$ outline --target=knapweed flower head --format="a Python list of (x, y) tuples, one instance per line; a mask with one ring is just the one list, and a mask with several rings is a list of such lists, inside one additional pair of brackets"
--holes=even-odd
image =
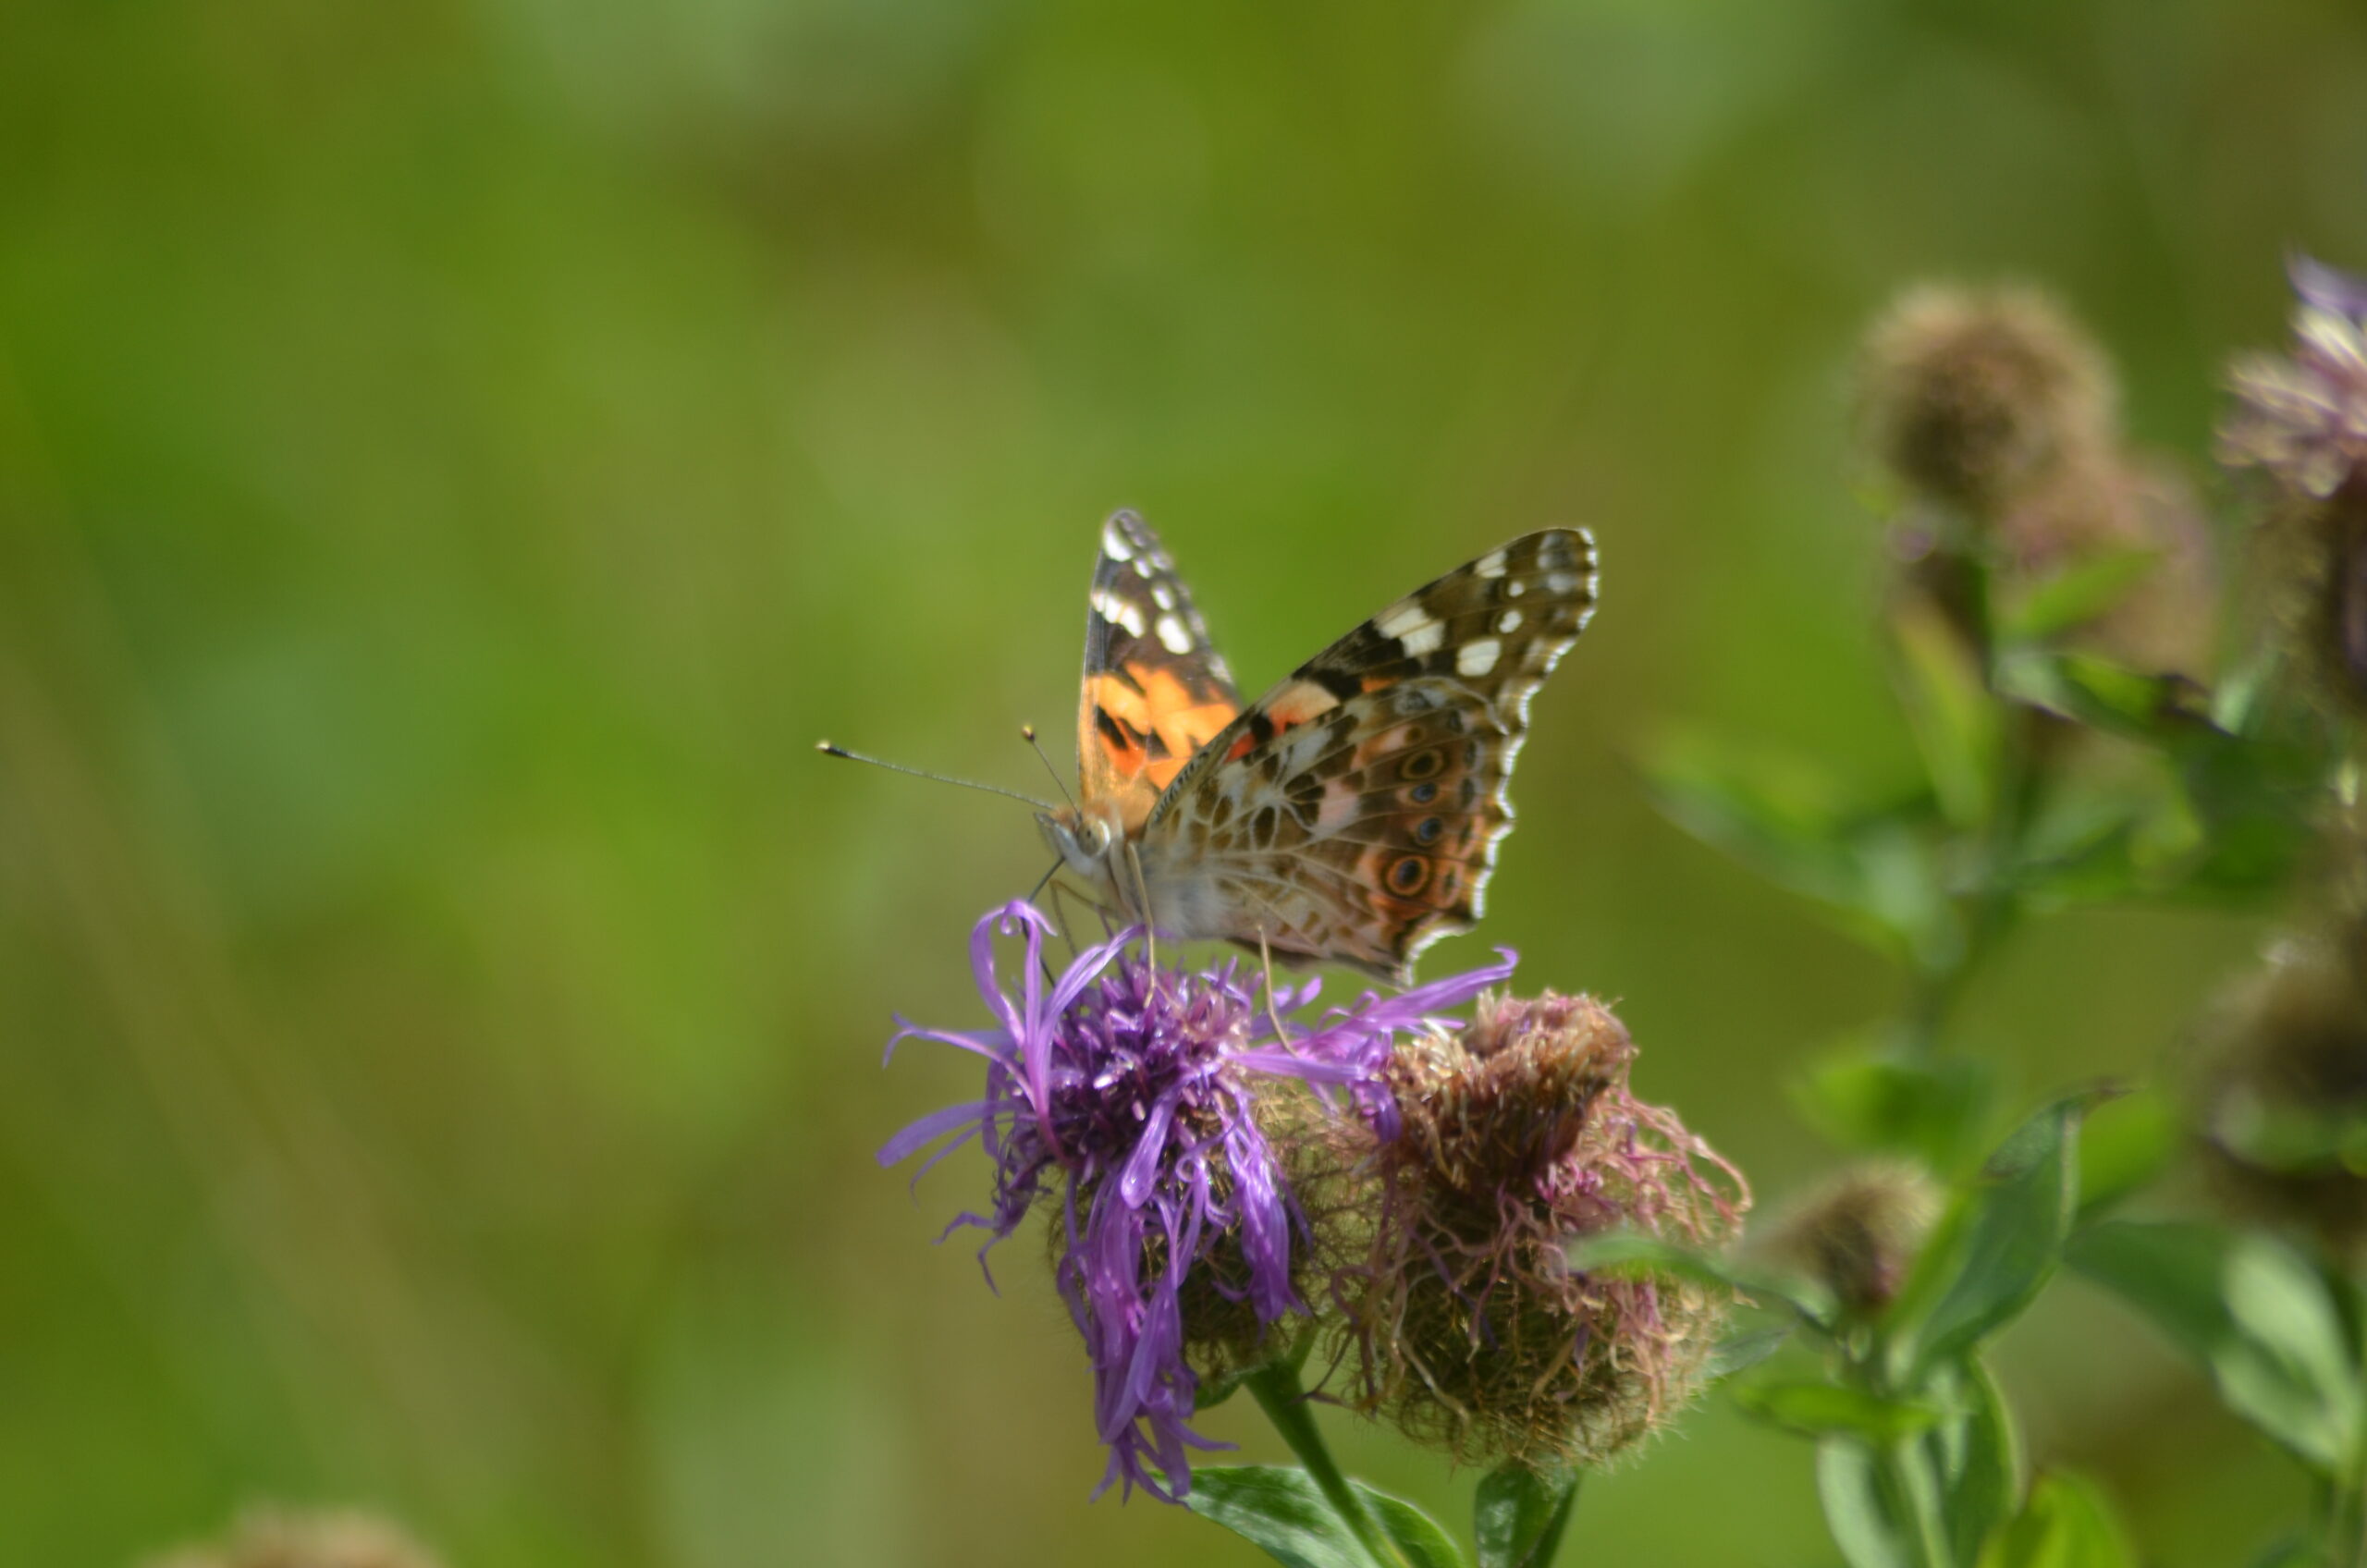
[(1847, 1168), (1799, 1202), (1769, 1242), (1768, 1252), (1821, 1286), (1848, 1317), (1870, 1319), (1895, 1300), (1941, 1212), (1943, 1190), (1922, 1168), (1901, 1160), (1872, 1160)]
[(1861, 411), (1872, 454), (1905, 489), (1984, 518), (2066, 461), (2110, 444), (2116, 390), (2103, 353), (2070, 316), (2041, 293), (2018, 288), (1975, 289), (1927, 284), (1907, 291), (1868, 331), (1858, 374)]
[(1603, 1463), (1654, 1427), (1689, 1398), (1729, 1300), (1723, 1292), (1661, 1276), (1588, 1277), (1567, 1267), (1567, 1246), (1587, 1236), (1626, 1230), (1690, 1243), (1717, 1244), (1734, 1236), (1749, 1198), (1742, 1177), (1666, 1110), (1638, 1102), (1628, 1088), (1635, 1045), (1611, 1011), (1590, 998), (1548, 993), (1534, 999), (1484, 998), (1467, 1030), (1431, 1032), (1401, 1044), (1388, 1072), (1402, 1126), (1393, 1136), (1343, 1121), (1314, 1132), (1338, 1167), (1371, 1170), (1376, 1203), (1362, 1250), (1332, 1278), (1338, 1359), (1348, 1368), (1353, 1402), (1463, 1462), (1515, 1462), (1539, 1469)]
[(2367, 1245), (2367, 918), (2353, 915), (2272, 947), (2262, 967), (2224, 999), (2196, 1042), (2189, 1084), (2191, 1112), (2209, 1173), (2231, 1205), (2261, 1219), (2311, 1231), (2336, 1252), (2357, 1256)]
[(2228, 464), (2263, 466), (2299, 495), (2320, 500), (2329, 498), (2367, 467), (2367, 281), (2298, 256), (2288, 269), (2298, 303), (2292, 317), (2294, 341), (2287, 355), (2252, 354), (2237, 361), (2230, 373), (2239, 407), (2220, 432), (2220, 455)]
[(2298, 257), (2289, 269), (2299, 302), (2293, 318), (2294, 342), (2287, 355), (2253, 355), (2238, 361), (2230, 374), (2238, 407), (2220, 431), (2220, 456), (2229, 465), (2263, 467), (2276, 478), (2285, 498), (2260, 533), (2264, 575), (2275, 595), (2274, 612), (2286, 625), (2305, 669), (2334, 705), (2367, 718), (2367, 281)]
[(2208, 529), (2191, 488), (2173, 467), (2126, 445), (2118, 424), (2116, 386), (2108, 356), (2064, 308), (2033, 290), (1923, 285), (1906, 291), (1869, 329), (1858, 364), (1858, 401), (1868, 448), (1903, 499), (1893, 539), (1900, 590), (1936, 607), (1968, 644), (1986, 655), (1993, 606), (2006, 609), (2070, 570), (2105, 556), (2136, 555), (2151, 558), (2141, 582), (2067, 632), (2071, 642), (2146, 672), (2205, 675), (2214, 648), (2216, 581)]
[[(1298, 1280), (1306, 1219), (1257, 1114), (1260, 1103), (1286, 1093), (1315, 1107), (1314, 1114), (1394, 1129), (1389, 1072), (1394, 1041), (1510, 975), (1512, 960), (1294, 1024), (1289, 1016), (1314, 999), (1315, 983), (1263, 995), (1263, 975), (1234, 961), (1199, 971), (1155, 966), (1134, 928), (1081, 950), (1059, 975), (1048, 974), (1043, 947), (1052, 926), (1034, 907), (1020, 901), (987, 914), (972, 935), (972, 967), (996, 1027), (968, 1033), (906, 1026), (896, 1038), (926, 1037), (978, 1054), (987, 1063), (984, 1096), (914, 1122), (879, 1152), (884, 1165), (948, 1138), (928, 1163), (975, 1137), (994, 1168), (992, 1204), (954, 1222), (1006, 1238), (1039, 1206), (1051, 1210), (1054, 1280), (1086, 1346), (1094, 1375), (1096, 1431), (1110, 1452), (1105, 1478), (1173, 1501), (1189, 1491), (1189, 1449), (1213, 1447), (1189, 1426), (1200, 1380), (1193, 1351), (1238, 1365), (1255, 1358), (1249, 1341), (1306, 1305)], [(998, 966), (997, 937), (1023, 939), (1021, 972), (1007, 981)]]

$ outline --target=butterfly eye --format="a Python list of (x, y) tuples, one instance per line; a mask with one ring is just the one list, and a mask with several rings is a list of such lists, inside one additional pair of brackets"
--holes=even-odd
[(1436, 799), (1439, 792), (1439, 784), (1434, 781), (1427, 781), (1417, 785), (1408, 791), (1408, 799), (1415, 804), (1427, 805)]
[(1414, 830), (1414, 838), (1417, 843), (1426, 846), (1435, 843), (1443, 832), (1444, 824), (1440, 817), (1432, 816), (1422, 820)]
[(1388, 873), (1388, 881), (1392, 890), (1401, 895), (1410, 896), (1419, 891), (1429, 878), (1429, 862), (1420, 856), (1408, 855), (1394, 863)]
[(1437, 750), (1419, 753), (1405, 758), (1398, 765), (1401, 778), (1410, 780), (1429, 779), (1438, 774), (1444, 766), (1444, 758)]

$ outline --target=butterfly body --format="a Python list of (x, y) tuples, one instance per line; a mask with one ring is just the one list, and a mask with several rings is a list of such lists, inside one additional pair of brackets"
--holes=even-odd
[(1159, 538), (1132, 512), (1108, 521), (1090, 601), (1080, 727), (1081, 806), (1038, 817), (1061, 860), (1117, 910), (1174, 937), (1233, 940), (1288, 961), (1341, 962), (1402, 985), (1423, 946), (1477, 923), (1497, 844), (1511, 827), (1508, 778), (1526, 732), (1528, 700), (1589, 619), (1597, 595), (1593, 541), (1580, 530), (1551, 530), (1517, 538), (1392, 605), (1299, 668), (1258, 702), (1244, 706)]

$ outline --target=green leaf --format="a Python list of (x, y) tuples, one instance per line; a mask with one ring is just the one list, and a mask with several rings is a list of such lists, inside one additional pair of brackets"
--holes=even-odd
[(1478, 1568), (1544, 1568), (1551, 1562), (1573, 1513), (1581, 1474), (1550, 1475), (1510, 1464), (1491, 1472), (1480, 1480), (1475, 1501), (1474, 1523)]
[(2074, 1475), (2055, 1473), (2040, 1476), (2023, 1511), (1979, 1559), (1980, 1568), (2134, 1568), (2136, 1558), (2105, 1498), (2093, 1484)]
[(1922, 1440), (1932, 1449), (1944, 1479), (1945, 1513), (1956, 1561), (1968, 1563), (1978, 1559), (1984, 1542), (2014, 1514), (2019, 1495), (2020, 1456), (2016, 1430), (2003, 1394), (1985, 1364), (1977, 1360), (1951, 1369), (1939, 1380), (1959, 1415)]
[(1993, 817), (1999, 794), (2003, 729), (1999, 706), (1991, 694), (1979, 654), (1935, 606), (1921, 598), (1905, 599), (1892, 617), (1892, 630), (1900, 656), (1897, 669), (1900, 696), (1944, 816), (1959, 829), (1979, 828)]
[(1706, 1284), (1784, 1302), (1809, 1321), (1821, 1327), (1832, 1323), (1835, 1308), (1829, 1292), (1804, 1278), (1767, 1270), (1650, 1236), (1629, 1232), (1616, 1232), (1580, 1238), (1566, 1244), (1564, 1251), (1569, 1268), (1576, 1272), (1663, 1273)]
[(1456, 1542), (1436, 1521), (1411, 1503), (1353, 1480), (1351, 1484), (1373, 1513), (1384, 1532), (1404, 1555), (1408, 1568), (1468, 1568), (1467, 1561)]
[(1375, 1568), (1367, 1552), (1332, 1509), (1313, 1479), (1302, 1470), (1277, 1465), (1196, 1467), (1186, 1502), (1193, 1512), (1240, 1535), (1291, 1568)]
[(2080, 627), (2115, 608), (2157, 566), (2161, 556), (2157, 550), (2138, 548), (2103, 551), (2075, 562), (2043, 581), (2021, 591), (1999, 618), (2000, 637), (2008, 642), (2042, 642)]
[(1820, 1442), (1817, 1456), (1818, 1489), (1829, 1533), (1850, 1568), (1924, 1568), (1905, 1501), (1886, 1487), (1876, 1454), (1851, 1437), (1833, 1436)]
[(2077, 1123), (2093, 1096), (2085, 1095), (2054, 1102), (2030, 1118), (2000, 1145), (1977, 1181), (1952, 1204), (1880, 1326), (1891, 1378), (1898, 1387), (1918, 1388), (1926, 1370), (1940, 1361), (1966, 1354), (2025, 1308), (2058, 1263), (2075, 1208)]
[(2152, 1182), (2168, 1165), (2177, 1149), (2180, 1133), (2177, 1111), (2165, 1093), (2149, 1085), (2100, 1107), (2081, 1127), (2079, 1146), (2079, 1219), (2090, 1220), (2131, 1194)]
[(1703, 1365), (1704, 1382), (1714, 1385), (1756, 1366), (1778, 1352), (1790, 1340), (1793, 1330), (1789, 1324), (1737, 1333), (1725, 1338), (1712, 1351)]
[(1793, 1085), (1794, 1099), (1805, 1120), (1837, 1146), (1849, 1151), (1902, 1153), (1915, 1156), (1935, 1171), (1953, 1172), (1968, 1163), (1989, 1121), (1994, 1099), (1994, 1069), (1969, 1056), (1915, 1060), (1858, 1040), (1813, 1063)]
[(2266, 1236), (2190, 1222), (2112, 1221), (2084, 1230), (2069, 1248), (2068, 1260), (2079, 1273), (2122, 1296), (2207, 1371), (2228, 1407), (2324, 1476), (2346, 1476), (2360, 1450), (2363, 1399), (2355, 1352), (2342, 1312), (2320, 1275), (2294, 1253)]
[(2181, 676), (2144, 674), (2091, 655), (2022, 650), (2001, 659), (1998, 675), (2000, 690), (2013, 698), (2091, 728), (2174, 752), (2184, 752), (2214, 736), (2226, 737), (2207, 717), (2207, 695), (2194, 682)]
[(1837, 1433), (1854, 1436), (1874, 1445), (1885, 1444), (1924, 1432), (1938, 1423), (1944, 1412), (1923, 1402), (1887, 1399), (1861, 1390), (1821, 1381), (1801, 1379), (1744, 1383), (1732, 1390), (1735, 1405), (1747, 1414), (1772, 1426), (1816, 1439)]
[(1944, 962), (1963, 942), (1959, 920), (1944, 891), (1932, 837), (1934, 803), (1924, 794), (1880, 808), (1824, 775), (1815, 765), (1693, 737), (1667, 737), (1647, 757), (1642, 767), (1655, 805), (1677, 826), (1783, 887), (1816, 901), (1838, 928), (1903, 964), (1926, 967)]

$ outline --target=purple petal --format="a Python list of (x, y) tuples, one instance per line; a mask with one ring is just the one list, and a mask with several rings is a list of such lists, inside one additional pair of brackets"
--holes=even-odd
[(973, 1125), (991, 1114), (992, 1108), (987, 1102), (968, 1102), (950, 1106), (923, 1117), (907, 1125), (878, 1149), (876, 1158), (882, 1166), (893, 1165), (919, 1151), (950, 1131)]
[(2332, 267), (2297, 251), (2287, 258), (2287, 275), (2296, 295), (2312, 308), (2355, 319), (2367, 318), (2367, 278)]

